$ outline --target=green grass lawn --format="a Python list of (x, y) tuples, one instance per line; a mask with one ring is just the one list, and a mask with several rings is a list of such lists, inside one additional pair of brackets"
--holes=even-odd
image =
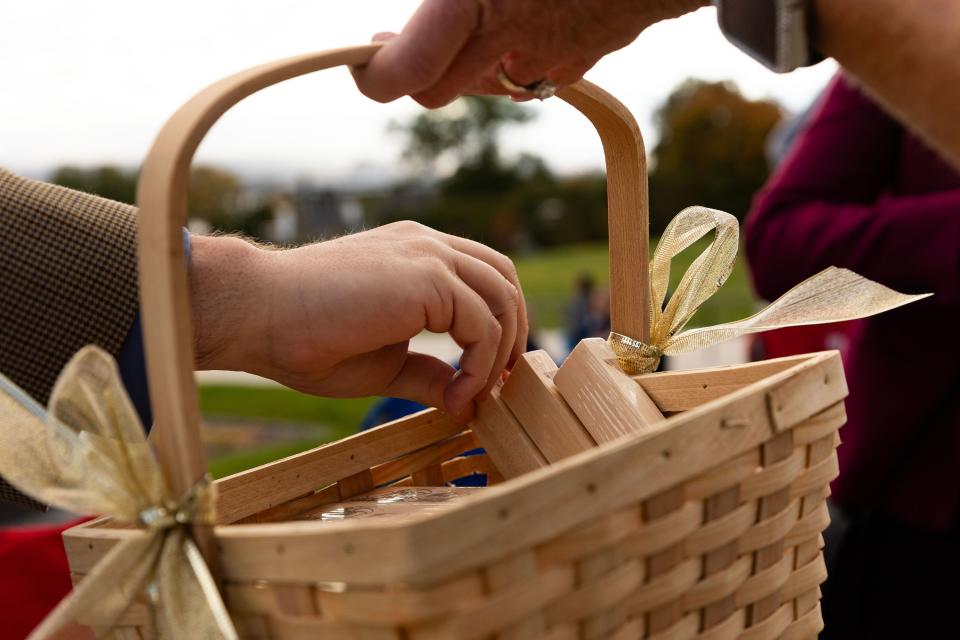
[[(363, 417), (374, 402), (374, 398), (343, 400), (314, 397), (282, 388), (205, 385), (200, 388), (201, 410), (206, 417), (217, 419), (235, 419), (304, 424), (303, 438), (264, 446), (211, 459), (210, 468), (215, 477), (221, 477), (314, 447), (324, 442), (339, 439), (355, 432)], [(560, 328), (564, 326), (564, 317), (577, 275), (583, 271), (591, 272), (599, 286), (607, 287), (609, 281), (607, 248), (604, 243), (561, 247), (540, 252), (535, 255), (519, 257), (515, 260), (528, 303), (540, 328)], [(738, 260), (735, 270), (727, 282), (701, 309), (690, 326), (704, 326), (744, 318), (755, 310), (755, 299), (750, 290), (743, 260)], [(702, 241), (674, 260), (671, 277), (673, 287), (692, 261), (707, 244)]]
[(259, 447), (255, 449), (219, 456), (208, 461), (208, 469), (211, 475), (216, 479), (224, 477), (266, 464), (270, 462), (308, 450), (334, 440), (321, 440), (309, 439)]
[(202, 413), (207, 417), (228, 418), (259, 419), (263, 421), (323, 423), (337, 429), (343, 429), (345, 434), (352, 433), (370, 407), (375, 402), (376, 398), (350, 399), (346, 400), (317, 397), (278, 387), (242, 387), (227, 385), (202, 385), (200, 389), (200, 401)]
[[(565, 324), (565, 312), (574, 290), (574, 283), (579, 273), (586, 272), (591, 274), (599, 286), (606, 287), (610, 284), (607, 244), (585, 244), (560, 247), (542, 251), (530, 256), (519, 256), (514, 258), (528, 304), (540, 328), (562, 328)], [(755, 298), (751, 292), (743, 260), (738, 258), (734, 271), (728, 281), (701, 309), (692, 321), (691, 326), (705, 326), (739, 319), (751, 314), (755, 309)], [(691, 263), (708, 244), (704, 239), (674, 259), (671, 272), (671, 287), (675, 285)]]
[(218, 420), (239, 420), (268, 423), (302, 423), (304, 436), (295, 439), (228, 454), (210, 460), (209, 468), (214, 478), (222, 477), (315, 447), (326, 442), (334, 441), (355, 433), (365, 414), (375, 402), (376, 398), (348, 399), (334, 399), (311, 396), (281, 387), (258, 387), (219, 385), (201, 385), (199, 389), (201, 412), (207, 418)]

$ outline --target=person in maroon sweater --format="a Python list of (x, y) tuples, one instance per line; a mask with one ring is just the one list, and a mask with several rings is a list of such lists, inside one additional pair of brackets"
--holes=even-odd
[(832, 501), (849, 523), (840, 541), (828, 536), (827, 551), (834, 555), (824, 593), (825, 637), (938, 637), (955, 627), (955, 582), (960, 563), (960, 338), (954, 333), (960, 329), (960, 176), (842, 75), (833, 80), (805, 130), (754, 203), (745, 227), (745, 245), (757, 293), (771, 301), (800, 281), (831, 265), (848, 268), (893, 288), (910, 293), (933, 292), (934, 297), (851, 325), (845, 365), (850, 392), (847, 402), (848, 424), (841, 430), (840, 475), (833, 485)]

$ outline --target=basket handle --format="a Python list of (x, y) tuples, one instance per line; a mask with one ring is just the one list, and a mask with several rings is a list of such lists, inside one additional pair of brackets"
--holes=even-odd
[[(214, 123), (232, 106), (261, 89), (298, 76), (341, 65), (363, 65), (380, 46), (375, 44), (297, 56), (252, 68), (216, 82), (197, 94), (170, 118), (157, 137), (143, 165), (138, 186), (139, 263), (142, 313), (150, 392), (156, 424), (153, 438), (168, 485), (175, 495), (182, 495), (207, 472), (201, 437), (197, 391), (193, 373), (194, 349), (182, 233), (187, 213), (187, 191), (190, 166), (197, 147)], [(583, 80), (561, 90), (558, 96), (578, 109), (593, 123), (602, 140), (607, 165), (611, 283), (611, 314), (613, 331), (641, 339), (648, 338), (648, 211), (645, 152), (638, 125), (624, 106), (606, 92)], [(204, 554), (213, 559), (209, 546)], [(210, 535), (197, 536), (211, 540)]]

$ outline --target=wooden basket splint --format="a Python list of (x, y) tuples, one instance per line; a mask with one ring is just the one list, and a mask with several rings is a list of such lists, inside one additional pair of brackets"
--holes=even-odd
[[(838, 353), (826, 352), (739, 366), (628, 377), (611, 366), (617, 394), (646, 393), (666, 419), (512, 479), (467, 492), (416, 490), (411, 487), (436, 487), (475, 473), (509, 477), (486, 456), (462, 456), (479, 445), (477, 434), (430, 409), (358, 435), (218, 481), (217, 527), (195, 528), (194, 535), (218, 576), (229, 609), (243, 637), (280, 639), (659, 638), (813, 638), (820, 629), (819, 586), (826, 577), (821, 551), (829, 482), (837, 475), (836, 449), (847, 390)], [(299, 57), (249, 70), (211, 86), (184, 106), (165, 126), (144, 166), (139, 194), (142, 303), (155, 426), (153, 439), (171, 489), (181, 495), (206, 471), (192, 363), (193, 351), (181, 232), (190, 162), (203, 136), (221, 115), (246, 96), (285, 79), (336, 66), (363, 64), (377, 47), (364, 46)], [(558, 94), (592, 121), (603, 142), (608, 168), (613, 328), (620, 333), (646, 338), (647, 260), (646, 167), (639, 130), (629, 113), (608, 94), (583, 81)], [(134, 532), (100, 518), (63, 534), (73, 576), (80, 581), (115, 542)], [(394, 517), (355, 517), (373, 489), (387, 503), (439, 493), (449, 502), (431, 509), (398, 510)], [(118, 631), (121, 639), (151, 636), (147, 606), (141, 602), (129, 609)]]

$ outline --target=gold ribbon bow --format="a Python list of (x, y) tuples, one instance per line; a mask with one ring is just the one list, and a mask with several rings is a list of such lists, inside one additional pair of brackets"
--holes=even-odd
[(115, 545), (30, 636), (31, 640), (51, 639), (59, 628), (81, 617), (106, 637), (140, 594), (146, 594), (155, 634), (162, 638), (234, 639), (238, 636), (206, 564), (186, 529), (191, 522), (213, 522), (213, 487), (205, 480), (178, 501), (167, 489), (157, 461), (147, 443), (142, 426), (123, 387), (114, 360), (99, 348), (90, 346), (79, 351), (63, 370), (52, 392), (48, 413), (6, 378), (0, 375), (0, 474), (21, 491), (42, 502), (77, 513), (100, 514), (140, 527)]
[[(933, 294), (908, 295), (897, 292), (846, 269), (830, 267), (797, 285), (758, 313), (738, 321), (702, 328), (681, 331), (703, 303), (720, 288), (732, 272), (738, 250), (739, 226), (735, 216), (703, 207), (688, 207), (671, 220), (658, 243), (650, 264), (650, 343), (617, 333), (610, 333), (609, 341), (622, 369), (629, 374), (649, 373), (656, 370), (662, 356), (691, 352), (742, 335), (786, 327), (838, 322), (871, 316), (927, 297)], [(671, 259), (714, 229), (716, 233), (710, 245), (693, 261), (665, 306)]]

